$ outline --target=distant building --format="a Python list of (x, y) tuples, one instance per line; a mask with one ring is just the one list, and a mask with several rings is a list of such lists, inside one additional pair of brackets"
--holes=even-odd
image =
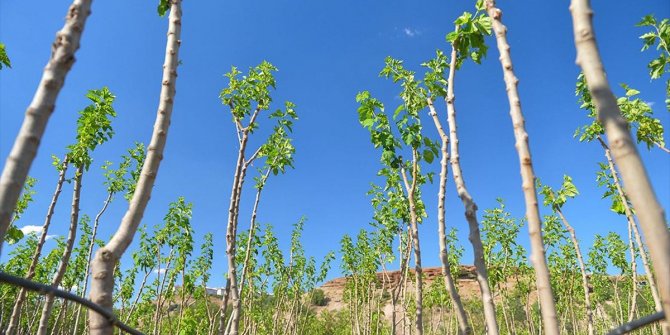
[(207, 294), (210, 295), (219, 296), (223, 296), (224, 292), (225, 292), (225, 288), (213, 288), (207, 287), (206, 290)]

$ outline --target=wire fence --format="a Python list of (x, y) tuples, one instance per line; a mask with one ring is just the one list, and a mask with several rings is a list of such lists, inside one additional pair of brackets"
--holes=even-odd
[(665, 313), (662, 311), (632, 321), (628, 323), (622, 325), (610, 331), (607, 335), (619, 335), (628, 333), (632, 331), (662, 320), (665, 318)]
[(0, 281), (9, 284), (26, 288), (27, 290), (34, 291), (41, 295), (53, 294), (54, 296), (83, 305), (87, 308), (94, 311), (103, 316), (113, 325), (126, 333), (134, 335), (144, 335), (143, 333), (123, 323), (115, 316), (113, 312), (87, 299), (63, 290), (50, 286), (24, 279), (24, 278), (13, 276), (0, 271)]

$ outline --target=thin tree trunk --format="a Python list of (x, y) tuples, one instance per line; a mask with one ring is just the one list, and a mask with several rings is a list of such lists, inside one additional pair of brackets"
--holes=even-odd
[[(61, 192), (68, 166), (67, 155), (63, 160), (59, 173), (58, 181), (51, 201), (47, 210), (47, 214), (43, 225), (41, 234), (26, 275), (25, 278), (30, 281), (35, 275), (36, 269), (40, 259), (42, 250), (48, 235), (48, 230), (50, 226), (52, 217), (55, 211), (55, 208)], [(25, 288), (21, 288), (13, 308), (6, 334), (9, 335), (14, 335), (18, 327), (20, 312), (27, 295), (27, 291)]]
[[(68, 237), (66, 242), (66, 246), (57, 271), (51, 284), (52, 287), (58, 287), (61, 283), (66, 271), (76, 237), (80, 208), (79, 208), (83, 174), (84, 170), (83, 167), (78, 167), (75, 173), (75, 177), (73, 190), (72, 207)], [(40, 319), (39, 326), (37, 334), (42, 335), (46, 335), (50, 316), (55, 298), (54, 294), (47, 294), (45, 298), (45, 302)]]
[(138, 292), (137, 296), (135, 300), (131, 305), (127, 315), (125, 319), (124, 323), (128, 323), (138, 303), (144, 288), (146, 284), (147, 279), (151, 272), (151, 270), (147, 272), (146, 272), (144, 277), (138, 290)]
[[(146, 158), (134, 193), (128, 209), (117, 231), (107, 245), (97, 251), (91, 266), (92, 272), (92, 279), (90, 296), (92, 301), (110, 310), (113, 308), (114, 268), (116, 264), (131, 243), (143, 216), (146, 207), (162, 160), (173, 108), (176, 82), (181, 29), (181, 0), (171, 0), (169, 24), (160, 100), (154, 129)], [(111, 335), (113, 331), (112, 324), (103, 316), (93, 311), (89, 311), (89, 323), (90, 335)]]
[(262, 177), (261, 176), (260, 186), (257, 191), (255, 201), (253, 206), (252, 213), (250, 221), (250, 227), (247, 242), (241, 277), (240, 284), (240, 295), (244, 286), (248, 270), (248, 266), (251, 252), (251, 246), (255, 231), (256, 227), (256, 223), (257, 211), (259, 205), (260, 199), (261, 194), (264, 187), (265, 182), (269, 175), (270, 171), (269, 167)]
[(542, 225), (539, 213), (535, 184), (535, 180), (528, 138), (524, 123), (520, 100), (517, 88), (518, 80), (514, 74), (510, 52), (510, 47), (507, 41), (506, 34), (507, 29), (502, 22), (502, 12), (495, 5), (495, 0), (486, 0), (487, 13), (491, 19), (497, 42), (510, 108), (510, 113), (514, 127), (514, 131), (519, 159), (522, 178), (522, 187), (525, 200), (531, 246), (531, 252), (530, 259), (536, 272), (536, 283), (538, 290), (538, 298), (540, 302), (543, 324), (546, 335), (559, 335), (559, 329), (554, 298), (550, 281), (550, 276), (545, 257), (545, 253), (542, 235)]
[(0, 251), (15, 207), (33, 161), (35, 157), (49, 118), (54, 110), (57, 97), (64, 84), (65, 79), (75, 60), (74, 55), (80, 45), (80, 40), (87, 18), (90, 14), (91, 0), (74, 0), (68, 11), (64, 27), (56, 35), (56, 39), (52, 46), (52, 52), (32, 101), (27, 109), (23, 123), (4, 166), (0, 181)]
[[(638, 247), (638, 251), (640, 254), (654, 302), (656, 311), (662, 311), (663, 307), (657, 288), (656, 282), (654, 278), (650, 263), (643, 245), (640, 234), (635, 221), (633, 212), (628, 203), (628, 198), (623, 188), (616, 169), (616, 165), (612, 157), (612, 153), (610, 149), (603, 139), (599, 136), (597, 138), (604, 150), (608, 165), (611, 174), (616, 188), (624, 209), (624, 213), (628, 222), (629, 228), (631, 228), (636, 240)], [(668, 335), (670, 332), (666, 322), (663, 323), (666, 324), (662, 327), (664, 335)]]
[(628, 227), (628, 231), (629, 249), (631, 257), (631, 276), (632, 284), (630, 304), (630, 309), (629, 307), (627, 322), (631, 322), (635, 317), (637, 306), (638, 285), (637, 284), (637, 266), (636, 253), (633, 239), (632, 226), (629, 221)]
[[(57, 335), (61, 326), (61, 322), (63, 321), (63, 318), (67, 311), (67, 307), (68, 305), (67, 301), (64, 301), (59, 312), (55, 322), (54, 327), (52, 330), (51, 335)], [(76, 333), (76, 328), (72, 328), (71, 331), (75, 331)], [(62, 327), (65, 328), (67, 327)]]
[[(83, 283), (83, 288), (81, 291), (81, 296), (85, 296), (88, 286), (88, 281), (90, 270), (90, 266), (93, 248), (95, 244), (95, 239), (97, 235), (97, 231), (99, 226), (99, 222), (101, 217), (107, 209), (113, 198), (113, 192), (109, 192), (101, 210), (97, 214), (94, 220), (94, 224), (91, 237), (91, 240), (88, 248), (85, 275)], [(81, 314), (82, 305), (78, 305), (77, 310), (74, 329), (78, 329), (79, 322)]]
[(439, 254), (441, 262), (444, 279), (445, 287), (450, 296), (452, 302), (456, 307), (457, 316), (459, 325), (459, 334), (471, 334), (472, 330), (469, 326), (468, 320), (459, 294), (455, 286), (449, 263), (447, 246), (446, 241), (445, 203), (446, 195), (446, 186), (448, 170), (449, 156), (448, 148), (449, 142), (449, 138), (446, 133), (439, 120), (431, 99), (428, 99), (428, 105), (430, 108), (430, 114), (435, 124), (441, 139), (441, 160), (440, 181), (438, 195), (438, 226)]
[(662, 145), (657, 142), (654, 142), (655, 145), (660, 149), (667, 153), (670, 153), (670, 149), (669, 149)]
[(401, 170), (402, 175), (408, 195), (410, 214), (410, 223), (412, 239), (413, 239), (415, 264), (415, 302), (416, 306), (415, 319), (415, 328), (418, 335), (423, 335), (423, 299), (422, 295), (423, 291), (422, 272), (420, 247), (418, 229), (418, 217), (416, 211), (415, 195), (417, 184), (417, 173), (418, 175), (417, 156), (416, 149), (413, 149), (412, 160), (412, 176), (411, 187), (408, 181), (407, 175), (404, 169)]
[(157, 296), (156, 309), (154, 317), (153, 335), (159, 334), (159, 323), (163, 301), (163, 292), (165, 287), (165, 283), (168, 277), (168, 271), (170, 267), (172, 262), (174, 249), (171, 249), (166, 263), (164, 276), (161, 281), (160, 274), (161, 270), (160, 265), (160, 250), (158, 255), (159, 261), (158, 274), (157, 285), (158, 283), (157, 292)]
[(459, 141), (457, 134), (457, 129), (454, 88), (457, 53), (455, 42), (453, 43), (451, 54), (447, 93), (445, 100), (448, 111), (448, 119), (451, 141), (451, 164), (453, 173), (453, 177), (456, 185), (458, 194), (462, 201), (465, 208), (465, 216), (468, 223), (470, 232), (469, 239), (473, 247), (475, 269), (480, 290), (482, 297), (487, 334), (491, 335), (495, 335), (499, 333), (495, 312), (495, 307), (490, 287), (488, 281), (488, 273), (485, 262), (479, 226), (476, 213), (477, 209), (476, 204), (467, 190), (460, 164)]
[[(620, 169), (626, 192), (637, 212), (638, 217), (648, 243), (653, 263), (658, 265), (661, 270), (657, 272), (657, 278), (663, 309), (670, 312), (670, 272), (668, 268), (670, 261), (670, 232), (667, 228), (663, 210), (657, 200), (638, 152), (629, 132), (627, 122), (622, 116), (605, 76), (604, 68), (597, 47), (591, 20), (593, 14), (588, 0), (571, 0), (570, 10), (572, 14), (577, 52), (577, 64), (581, 67), (598, 112), (598, 119), (602, 123), (609, 141), (615, 161)], [(667, 312), (665, 329), (670, 316)]]
[(230, 294), (231, 287), (230, 280), (231, 279), (227, 278), (226, 283), (226, 285), (222, 299), (222, 303), (221, 310), (219, 328), (219, 335), (224, 335), (226, 326), (225, 317), (228, 302)]
[[(180, 292), (180, 297), (179, 314), (177, 324), (177, 334), (181, 334), (181, 330), (183, 318), (183, 314), (185, 302), (185, 279), (186, 263), (186, 259), (184, 256), (182, 259), (182, 274), (181, 272), (182, 280), (182, 286)], [(194, 294), (191, 294), (191, 296), (195, 301), (195, 297)], [(207, 296), (205, 296), (205, 299), (207, 299)]]
[(242, 138), (238, 155), (238, 159), (232, 188), (227, 227), (226, 238), (227, 246), (226, 251), (228, 263), (228, 279), (230, 282), (230, 295), (232, 300), (231, 331), (226, 330), (226, 334), (237, 335), (239, 327), (239, 320), (241, 313), (241, 300), (238, 287), (237, 276), (237, 272), (235, 260), (236, 248), (237, 223), (239, 212), (239, 204), (241, 199), (242, 185), (245, 173), (244, 166), (244, 153), (248, 137), (245, 132)]
[(560, 209), (556, 210), (556, 212), (561, 219), (566, 229), (569, 233), (572, 242), (576, 252), (578, 264), (579, 265), (582, 279), (582, 287), (584, 291), (585, 304), (587, 324), (588, 330), (588, 335), (594, 335), (593, 319), (593, 315), (590, 298), (588, 277), (585, 266), (579, 243), (577, 239), (575, 230), (569, 223)]

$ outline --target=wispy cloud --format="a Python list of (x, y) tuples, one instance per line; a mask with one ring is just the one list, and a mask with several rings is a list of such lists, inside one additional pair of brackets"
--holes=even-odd
[(19, 229), (23, 232), (24, 236), (32, 233), (40, 233), (42, 230), (42, 226), (34, 225), (27, 225)]
[(153, 273), (160, 274), (165, 274), (168, 269), (166, 268), (158, 268), (160, 269), (155, 269), (154, 268)]
[(645, 101), (646, 104), (650, 106), (648, 107), (653, 107), (655, 103), (654, 101)]
[(403, 27), (403, 31), (406, 36), (411, 38), (417, 36), (421, 35), (421, 31), (417, 30), (419, 29), (414, 29), (409, 27), (405, 27), (404, 29)]
[[(20, 228), (24, 235), (35, 234), (39, 234), (43, 231), (43, 226), (33, 225), (27, 225), (25, 226)], [(55, 235), (47, 235), (45, 239), (46, 240), (50, 240), (59, 236), (60, 235), (53, 234)]]

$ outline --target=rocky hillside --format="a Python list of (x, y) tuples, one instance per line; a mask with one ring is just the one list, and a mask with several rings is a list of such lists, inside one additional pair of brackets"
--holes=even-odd
[[(343, 299), (344, 290), (347, 279), (346, 277), (341, 277), (329, 281), (323, 284), (320, 288), (324, 293), (327, 299), (327, 305), (315, 308), (317, 312), (324, 310), (334, 311), (345, 307), (346, 303)], [(462, 297), (466, 298), (475, 296), (479, 294), (479, 288), (476, 279), (475, 269), (474, 266), (465, 265), (461, 265), (459, 275), (456, 279), (459, 290)], [(397, 271), (379, 272), (377, 275), (378, 280), (387, 287), (394, 287), (399, 284), (401, 277), (401, 273), (398, 269)], [(441, 275), (441, 267), (432, 267), (428, 268), (423, 268), (423, 272), (425, 287)], [(411, 270), (412, 274), (415, 271)]]

